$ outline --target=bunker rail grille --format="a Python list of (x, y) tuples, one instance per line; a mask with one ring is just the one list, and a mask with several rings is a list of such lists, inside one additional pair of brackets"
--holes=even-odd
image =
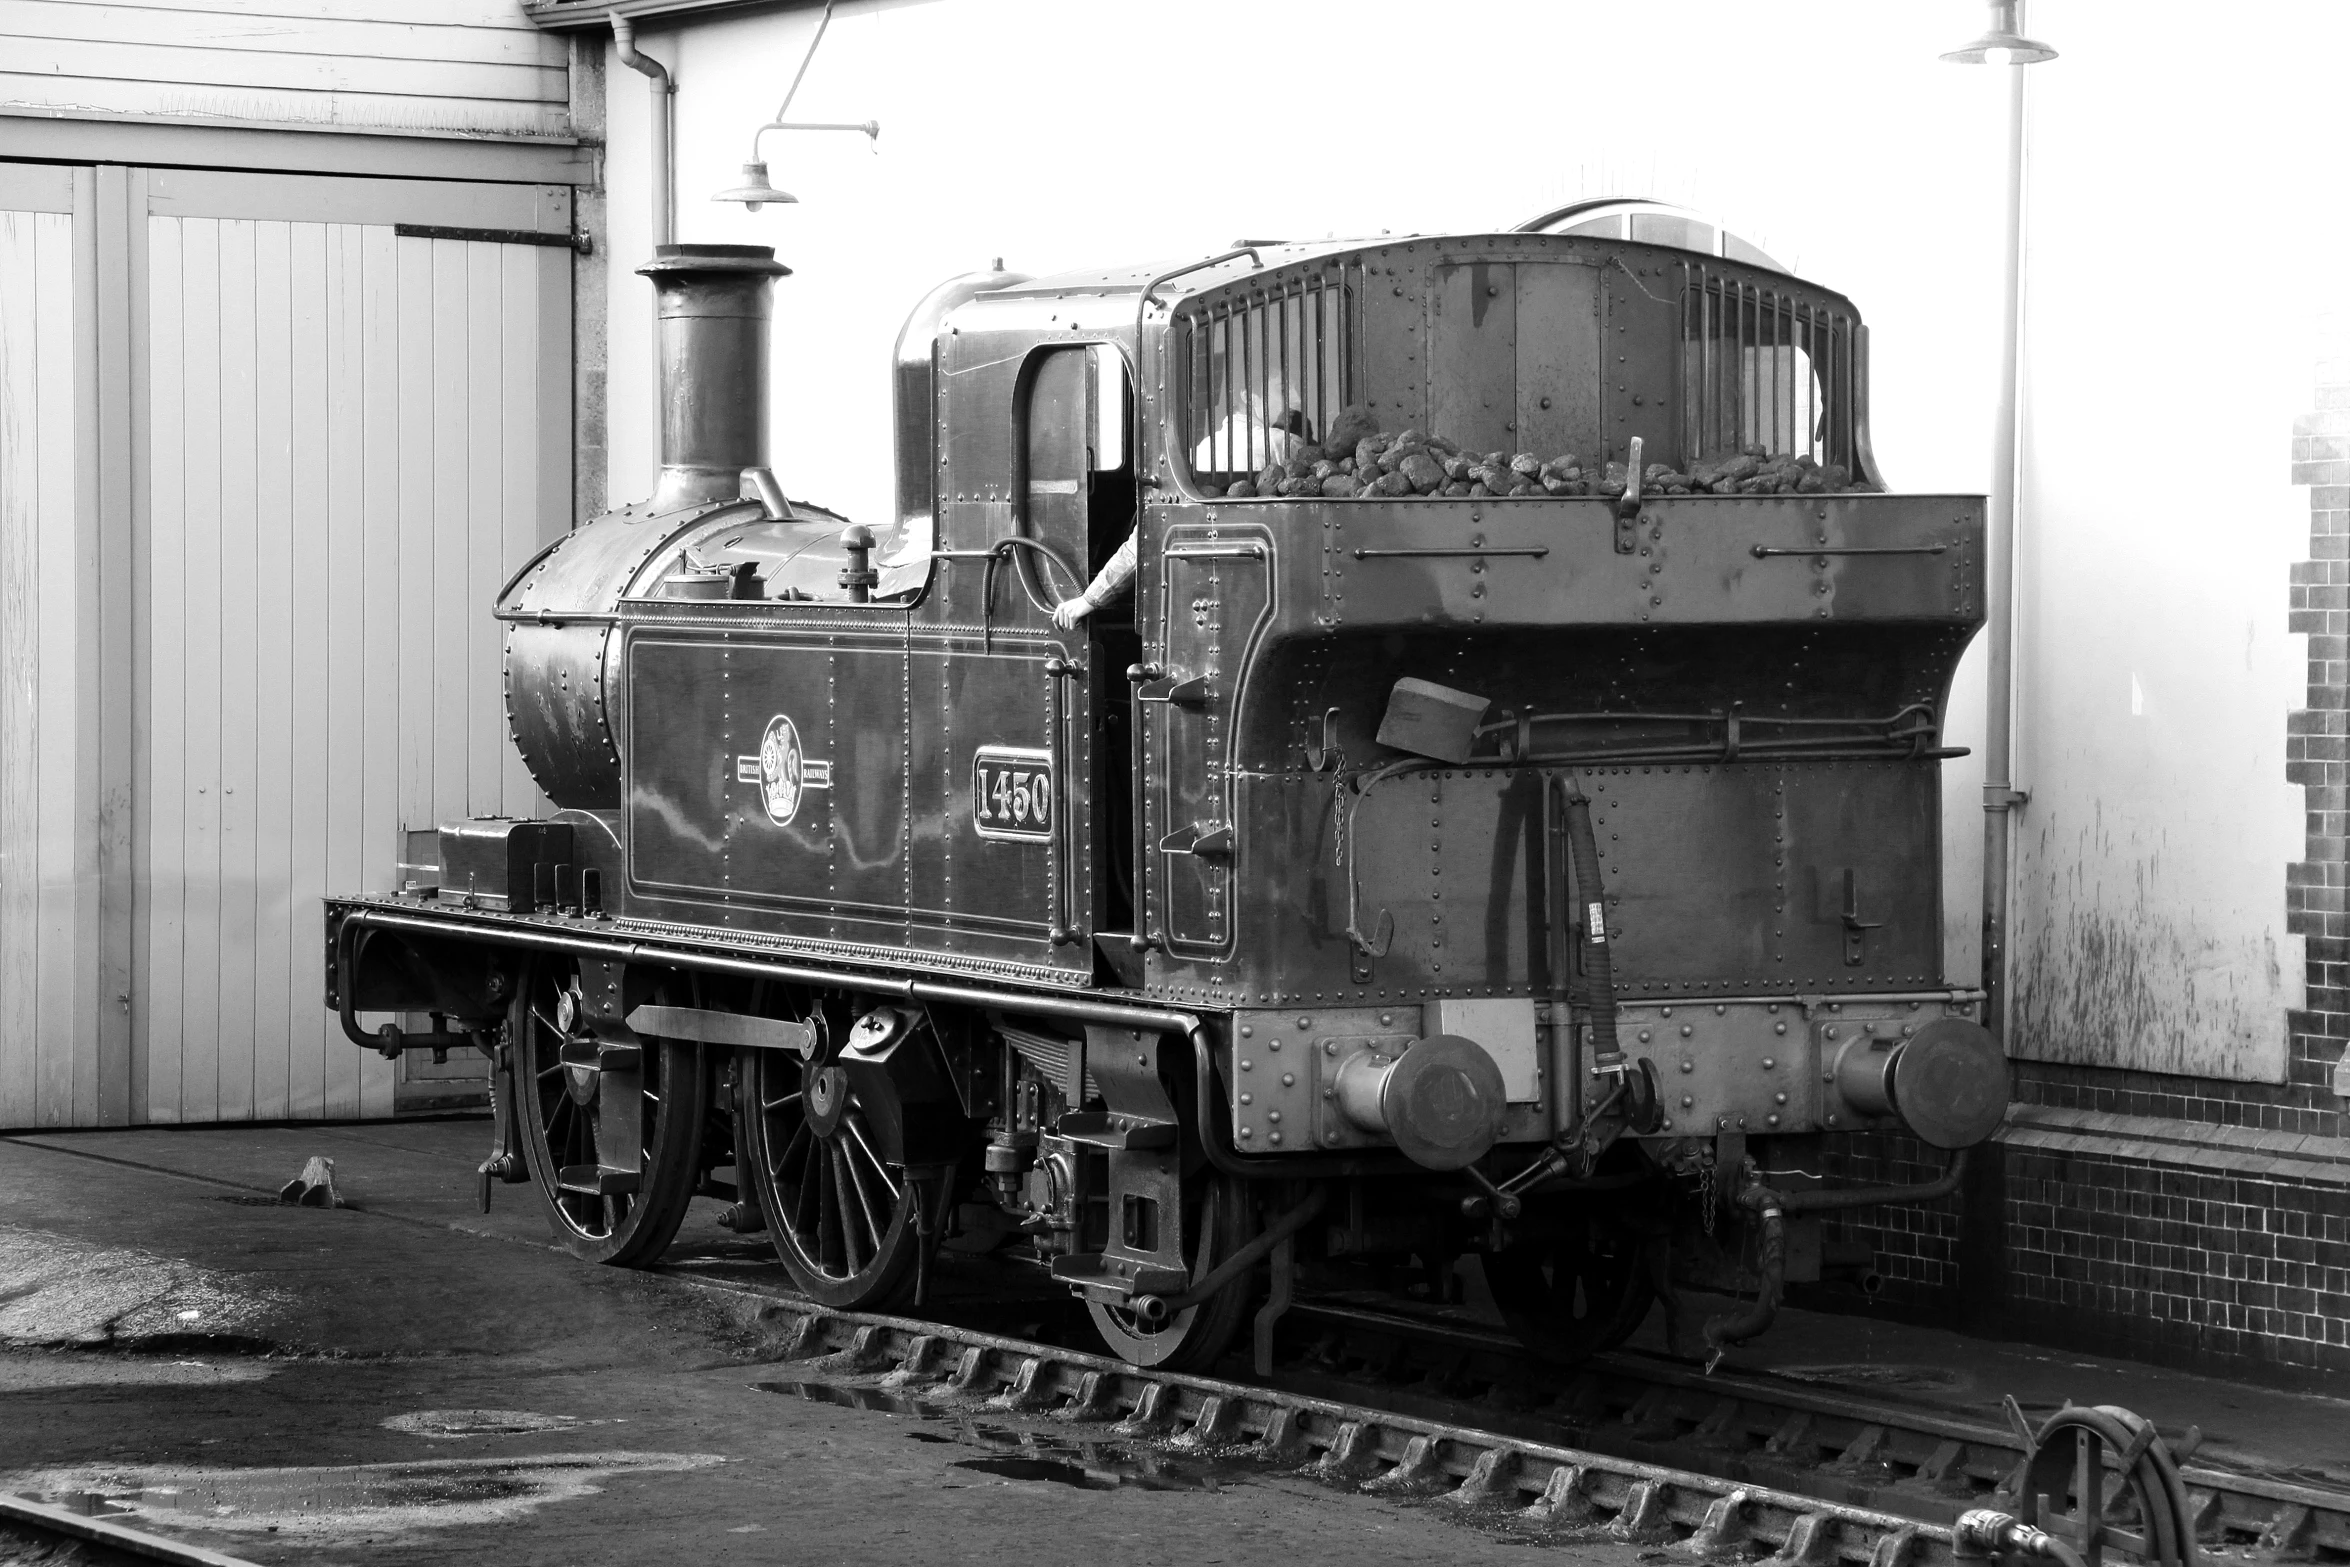
[[(1224, 291), (1179, 312), (1174, 357), (1182, 378), (1179, 430), (1194, 482), (1205, 496), (1236, 499), (1555, 498), (1626, 494), (1629, 452), (1606, 440), (1585, 453), (1486, 449), (1443, 430), (1383, 428), (1373, 411), (1374, 398), (1417, 402), (1420, 351), (1374, 361), (1366, 353), (1365, 303), (1374, 293), (1364, 262), (1350, 257), (1316, 272), (1279, 274), (1265, 284)], [(1817, 494), (1871, 488), (1865, 437), (1865, 333), (1855, 316), (1782, 281), (1763, 281), (1691, 259), (1676, 263), (1668, 297), (1656, 295), (1618, 259), (1610, 277), (1671, 308), (1677, 341), (1667, 345), (1677, 449), (1641, 466), (1641, 489), (1653, 494)]]

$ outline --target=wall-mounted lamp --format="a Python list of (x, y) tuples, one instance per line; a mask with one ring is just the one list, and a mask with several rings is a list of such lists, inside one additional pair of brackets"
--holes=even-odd
[(2014, 713), (2017, 699), (2015, 606), (2017, 589), (2019, 403), (2024, 324), (2023, 254), (2027, 67), (2057, 58), (2054, 47), (2021, 35), (2018, 0), (1991, 0), (1992, 28), (1963, 48), (1939, 56), (1948, 63), (2016, 67), (2007, 72), (2006, 181), (2002, 264), (2000, 360), (1986, 529), (1987, 686), (1984, 757), (1985, 828), (1981, 920), (1981, 953), (1985, 1024), (2005, 1043), (2010, 980), (2011, 813), (2029, 796), (2014, 785)]
[(2045, 43), (2022, 36), (2018, 29), (2018, 0), (1988, 0), (1993, 14), (1990, 29), (1960, 49), (1941, 54), (1940, 59), (1949, 63), (1981, 65), (2026, 65), (2040, 63), (2057, 58), (2059, 52)]
[(828, 0), (807, 53), (787, 92), (774, 120), (762, 125), (755, 133), (749, 159), (742, 167), (743, 182), (712, 196), (714, 201), (741, 202), (754, 213), (766, 204), (797, 204), (797, 197), (774, 186), (770, 181), (768, 165), (760, 158), (759, 141), (769, 131), (784, 130), (861, 132), (876, 146), (880, 129), (878, 122), (790, 122), (785, 117), (830, 22), (834, 0)]

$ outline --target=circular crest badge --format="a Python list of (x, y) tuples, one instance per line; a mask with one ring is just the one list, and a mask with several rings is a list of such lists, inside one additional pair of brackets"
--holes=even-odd
[(764, 807), (770, 819), (779, 826), (793, 822), (804, 794), (805, 758), (796, 727), (787, 715), (777, 714), (765, 728), (758, 754), (759, 786)]

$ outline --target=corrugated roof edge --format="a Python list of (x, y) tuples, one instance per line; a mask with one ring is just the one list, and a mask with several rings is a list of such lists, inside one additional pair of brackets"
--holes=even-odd
[(520, 10), (529, 21), (549, 31), (608, 30), (610, 13), (616, 11), (629, 18), (686, 19), (696, 15), (753, 10), (783, 10), (814, 9), (823, 0), (522, 0)]

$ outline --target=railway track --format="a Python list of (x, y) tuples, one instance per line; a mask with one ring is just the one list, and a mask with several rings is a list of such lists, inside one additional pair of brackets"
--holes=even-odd
[(23, 1497), (0, 1493), (0, 1548), (9, 1560), (28, 1559), (84, 1567), (114, 1567), (118, 1564), (160, 1562), (182, 1567), (256, 1567), (252, 1562), (197, 1545), (132, 1529), (114, 1520)]
[[(2010, 1398), (2004, 1424), (1990, 1424), (1890, 1399), (1857, 1398), (1774, 1376), (1725, 1371), (1713, 1373), (1651, 1355), (1618, 1351), (1568, 1372), (1529, 1366), (1517, 1342), (1503, 1335), (1322, 1303), (1293, 1307), (1290, 1341), (1304, 1347), (1277, 1364), (1275, 1382), (1296, 1387), (1369, 1388), (1371, 1396), (1400, 1409), (1429, 1408), (1439, 1399), (1474, 1401), (1501, 1434), (1521, 1431), (1628, 1458), (1682, 1465), (1733, 1483), (1757, 1482), (1807, 1492), (1832, 1491), (1844, 1499), (1923, 1521), (1947, 1523), (1969, 1508), (2016, 1510), (2021, 1467), (2032, 1446), (2031, 1424)], [(2165, 1433), (2187, 1482), (2200, 1545), (2233, 1559), (2263, 1561), (2350, 1560), (2350, 1494), (2191, 1462), (2199, 1431)]]
[[(1701, 1553), (1768, 1557), (1772, 1567), (1929, 1567), (1980, 1556), (1958, 1524), (1970, 1509), (2018, 1512), (2033, 1428), (2011, 1398), (2002, 1425), (1888, 1399), (1860, 1398), (1765, 1374), (1714, 1373), (1647, 1355), (1618, 1352), (1571, 1371), (1532, 1368), (1507, 1336), (1327, 1302), (1299, 1302), (1284, 1321), (1273, 1375), (1264, 1381), (1168, 1374), (972, 1324), (966, 1309), (961, 1323), (833, 1311), (768, 1288), (699, 1281), (737, 1296), (802, 1374), (1096, 1430), (1112, 1438), (1248, 1458), (1384, 1494), (1425, 1499), (1533, 1530), (1682, 1544)], [(2207, 1558), (2257, 1563), (2350, 1561), (2350, 1494), (2183, 1461), (2194, 1534)], [(2167, 1433), (2174, 1448), (2191, 1455), (2199, 1432)]]

